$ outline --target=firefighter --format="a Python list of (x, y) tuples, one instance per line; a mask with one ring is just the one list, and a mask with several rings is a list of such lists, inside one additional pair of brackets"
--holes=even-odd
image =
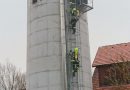
[(73, 71), (77, 72), (79, 68), (79, 62), (78, 58), (79, 54), (79, 49), (77, 48), (74, 49), (74, 55), (75, 61), (74, 65), (75, 63), (75, 70)]
[(75, 76), (75, 73), (78, 72), (79, 66), (78, 53), (79, 53), (78, 48), (75, 48), (73, 53), (72, 50), (70, 51), (71, 55), (71, 63), (73, 76)]
[(71, 24), (71, 28), (73, 32), (74, 35), (76, 31), (76, 24), (78, 20), (79, 16), (79, 10), (75, 9), (77, 8), (72, 8), (70, 14), (71, 12), (71, 17), (72, 15), (70, 23)]

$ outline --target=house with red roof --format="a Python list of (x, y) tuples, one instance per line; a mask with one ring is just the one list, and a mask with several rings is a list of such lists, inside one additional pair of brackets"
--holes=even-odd
[[(124, 43), (112, 45), (110, 45), (99, 47), (96, 55), (92, 65), (95, 69), (93, 75), (93, 90), (114, 90), (111, 88), (116, 87), (118, 86), (116, 86), (110, 85), (108, 82), (107, 84), (104, 78), (105, 78), (105, 75), (108, 70), (109, 68), (110, 70), (110, 67), (116, 63), (118, 63), (129, 62), (130, 60), (130, 42), (127, 43)], [(130, 88), (130, 84), (129, 83), (125, 84), (127, 83), (124, 84), (122, 85), (128, 88)]]

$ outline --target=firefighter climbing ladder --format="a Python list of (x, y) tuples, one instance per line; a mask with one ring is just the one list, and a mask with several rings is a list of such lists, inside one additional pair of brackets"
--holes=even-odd
[[(88, 5), (88, 0), (64, 0), (65, 12), (65, 23), (66, 31), (65, 29), (66, 43), (66, 61), (67, 83), (67, 90), (82, 90), (80, 85), (82, 81), (79, 80), (83, 80), (82, 79), (78, 77), (83, 77), (79, 75), (82, 75), (81, 71), (78, 71), (81, 70), (82, 70), (82, 64), (81, 66), (82, 61), (82, 57), (80, 55), (81, 49), (80, 38), (81, 40), (80, 35), (80, 21), (79, 19), (82, 14), (92, 9), (93, 6), (91, 1), (91, 6)], [(75, 54), (73, 54), (75, 49), (76, 47), (78, 50), (78, 56), (79, 66), (75, 65), (80, 69), (74, 72), (73, 67), (74, 65), (72, 63), (73, 58)]]

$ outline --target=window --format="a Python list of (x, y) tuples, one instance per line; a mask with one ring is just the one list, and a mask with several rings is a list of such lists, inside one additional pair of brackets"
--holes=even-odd
[(33, 0), (32, 2), (33, 4), (37, 3), (37, 0)]

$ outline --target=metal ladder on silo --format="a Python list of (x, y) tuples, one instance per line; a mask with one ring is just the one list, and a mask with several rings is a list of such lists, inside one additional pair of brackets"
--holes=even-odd
[[(82, 16), (82, 13), (84, 13), (92, 9), (93, 8), (89, 6), (88, 10), (84, 9), (87, 8), (88, 6), (85, 7), (85, 5), (82, 5), (80, 1), (80, 6), (77, 5), (77, 0), (71, 0), (69, 1), (65, 0), (65, 25), (66, 29), (65, 27), (66, 31), (65, 29), (66, 43), (66, 68), (67, 72), (66, 70), (67, 74), (67, 90), (81, 90), (81, 82), (83, 81), (81, 81), (83, 78), (82, 79), (78, 77), (83, 77), (79, 75), (82, 75), (82, 57), (80, 55), (81, 49), (81, 45), (80, 30), (80, 21), (79, 19), (81, 14)], [(73, 75), (73, 67), (71, 62), (72, 58), (72, 53), (74, 52), (74, 48), (78, 48), (79, 50), (79, 54), (78, 59), (80, 62), (80, 66), (79, 70), (81, 71), (75, 73), (75, 75)], [(76, 16), (77, 21), (76, 22), (76, 28), (75, 26), (76, 30), (74, 34), (72, 30), (71, 20), (74, 18), (71, 14), (71, 10), (72, 8), (76, 8), (76, 10), (79, 10), (79, 16)], [(70, 2), (73, 1), (75, 2)], [(71, 51), (73, 52), (70, 52)]]

